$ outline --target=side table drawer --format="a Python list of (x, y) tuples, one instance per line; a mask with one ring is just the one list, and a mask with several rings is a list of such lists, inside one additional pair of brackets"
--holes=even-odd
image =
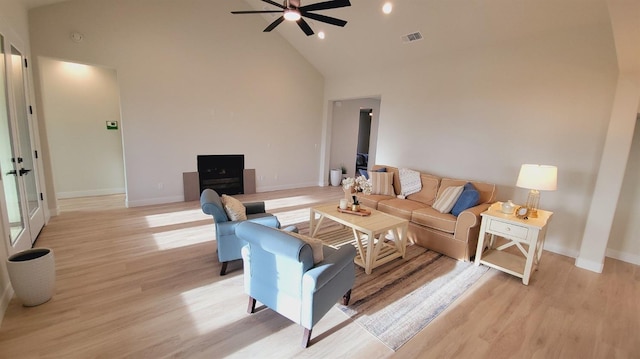
[(494, 232), (499, 235), (503, 235), (507, 237), (524, 240), (526, 240), (528, 232), (528, 228), (521, 226), (516, 225), (495, 220), (492, 219), (490, 222), (488, 227), (489, 231)]

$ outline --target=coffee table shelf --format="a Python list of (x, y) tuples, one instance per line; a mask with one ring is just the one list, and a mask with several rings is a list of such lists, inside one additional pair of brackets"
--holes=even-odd
[[(355, 246), (358, 252), (354, 262), (365, 269), (365, 273), (370, 274), (372, 269), (400, 257), (404, 258), (406, 252), (408, 221), (373, 209), (368, 209), (372, 215), (362, 217), (340, 212), (334, 204), (328, 204), (310, 208), (310, 236), (321, 239), (327, 245), (337, 247), (347, 244)], [(344, 226), (339, 229), (320, 233), (319, 229), (325, 217)], [(385, 240), (385, 235), (390, 232), (396, 238), (392, 241)]]

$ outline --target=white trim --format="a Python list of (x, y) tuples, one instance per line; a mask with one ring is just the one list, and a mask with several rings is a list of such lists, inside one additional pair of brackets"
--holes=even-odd
[(256, 189), (257, 192), (265, 192), (281, 190), (300, 188), (310, 187), (317, 186), (317, 183), (311, 182), (305, 182), (307, 183), (292, 184), (273, 186), (261, 186)]
[(124, 202), (127, 208), (143, 206), (152, 205), (171, 203), (180, 202), (184, 202), (184, 196), (182, 195), (180, 196), (164, 197), (136, 200), (132, 201), (128, 199)]
[(555, 245), (548, 242), (547, 241), (544, 245), (544, 250), (547, 251), (566, 256), (573, 258), (577, 258), (578, 254), (580, 253), (576, 250), (571, 250), (563, 246)]
[(12, 287), (9, 283), (6, 288), (4, 290), (2, 294), (2, 297), (0, 297), (0, 326), (1, 326), (4, 315), (11, 299), (12, 299), (14, 292)]
[(618, 260), (637, 265), (640, 265), (640, 255), (635, 254), (626, 252), (623, 252), (611, 249), (607, 249), (605, 253), (607, 257), (613, 258)]
[(110, 188), (108, 189), (103, 189), (82, 191), (62, 192), (57, 192), (56, 195), (57, 199), (74, 198), (85, 197), (98, 196), (118, 194), (125, 194), (125, 188)]
[(597, 262), (590, 260), (582, 258), (577, 258), (575, 262), (575, 265), (580, 268), (589, 270), (598, 273), (602, 273), (604, 263)]

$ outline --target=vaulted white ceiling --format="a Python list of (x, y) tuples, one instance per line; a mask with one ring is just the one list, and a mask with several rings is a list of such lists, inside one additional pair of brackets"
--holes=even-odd
[[(609, 18), (602, 13), (608, 11), (606, 2), (601, 0), (490, 0), (395, 0), (392, 14), (384, 15), (381, 9), (386, 0), (351, 0), (352, 7), (327, 10), (320, 13), (347, 20), (348, 24), (342, 28), (310, 20), (310, 25), (315, 32), (324, 31), (327, 37), (323, 40), (313, 36), (308, 38), (294, 23), (284, 22), (276, 28), (295, 48), (326, 76), (340, 76), (359, 71), (367, 72), (381, 71), (394, 66), (428, 66), (427, 58), (435, 56), (465, 56), (468, 52), (489, 51), (494, 47), (517, 46), (519, 42), (539, 41), (550, 36), (560, 36), (564, 33), (590, 28), (592, 24)], [(402, 36), (419, 31), (423, 35), (423, 40), (407, 43), (403, 42)], [(254, 9), (275, 8), (259, 0), (244, 0)], [(262, 28), (255, 28), (256, 36), (270, 36)], [(265, 18), (265, 27), (277, 17), (268, 14)], [(302, 0), (303, 5), (318, 2)], [(238, 17), (259, 15), (233, 15)], [(240, 17), (237, 23), (242, 24)]]
[[(323, 41), (316, 36), (307, 37), (296, 24), (284, 21), (271, 33), (261, 32), (267, 25), (276, 19), (277, 15), (228, 15), (236, 17), (237, 26), (255, 26), (255, 20), (249, 22), (248, 17), (262, 16), (265, 24), (255, 28), (255, 37), (281, 35), (289, 42), (326, 77), (341, 76), (356, 72), (382, 71), (393, 66), (426, 66), (425, 59), (432, 56), (463, 56), (470, 51), (485, 49), (489, 51), (494, 47), (528, 41), (535, 41), (553, 34), (582, 30), (594, 22), (603, 21), (602, 12), (612, 11), (611, 18), (615, 23), (613, 27), (617, 33), (616, 42), (621, 70), (640, 70), (640, 46), (637, 40), (640, 36), (640, 1), (630, 0), (466, 0), (390, 0), (394, 6), (392, 13), (387, 16), (380, 11), (386, 0), (350, 0), (353, 6), (316, 12), (322, 14), (347, 20), (347, 25), (343, 28), (308, 19), (311, 28), (316, 32), (325, 31), (326, 37)], [(236, 1), (238, 10), (260, 10), (277, 8), (259, 0)], [(29, 8), (60, 2), (65, 0), (20, 0)], [(423, 35), (423, 40), (407, 43), (403, 42), (402, 36), (419, 31)], [(324, 0), (301, 0), (303, 6)]]

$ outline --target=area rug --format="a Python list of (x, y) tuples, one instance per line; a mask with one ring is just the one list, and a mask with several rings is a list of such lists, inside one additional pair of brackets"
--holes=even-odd
[(367, 275), (361, 267), (356, 266), (356, 279), (349, 306), (337, 305), (341, 310), (390, 348), (395, 351), (424, 328), (487, 272), (488, 266), (474, 266), (472, 262), (461, 262), (413, 244), (407, 248), (406, 259), (397, 259), (373, 270), (372, 274)]

